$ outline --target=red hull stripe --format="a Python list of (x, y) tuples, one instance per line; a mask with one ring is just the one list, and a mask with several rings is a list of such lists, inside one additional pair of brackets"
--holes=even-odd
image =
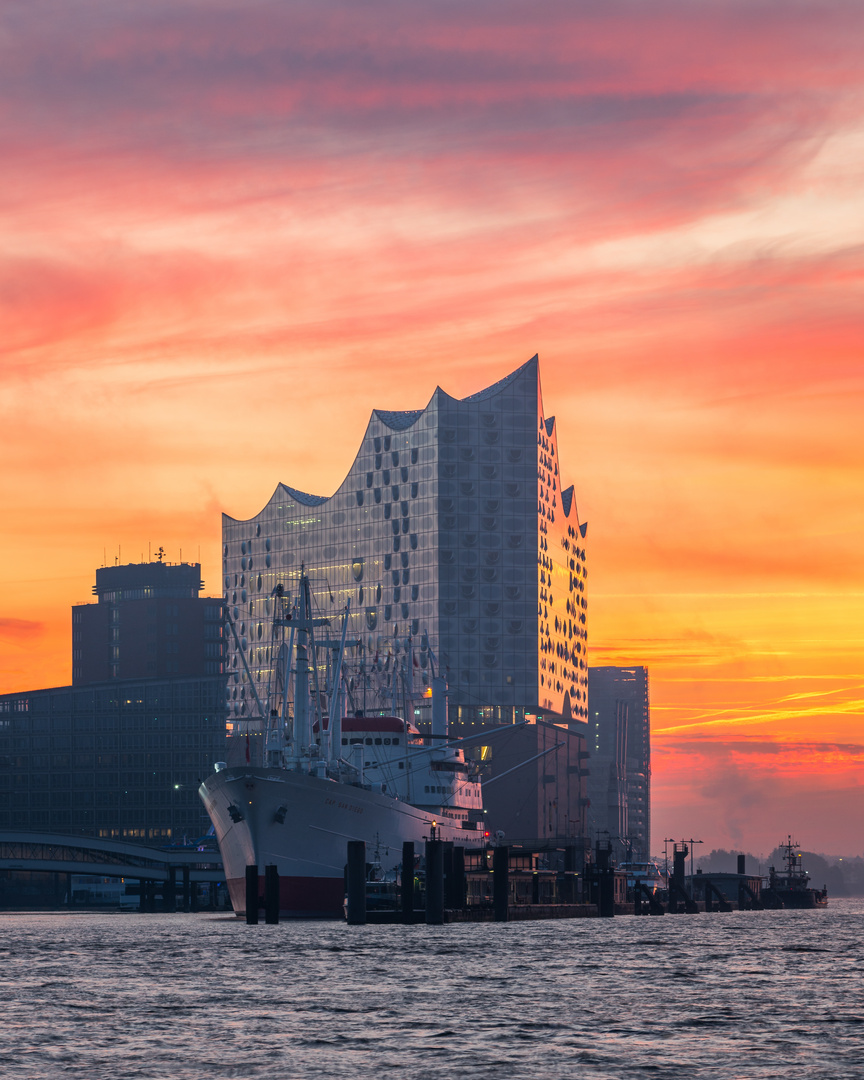
[[(344, 913), (344, 880), (341, 876), (337, 878), (311, 877), (280, 877), (280, 915), (293, 916), (341, 917)], [(228, 879), (227, 883), (235, 914), (245, 916), (245, 878)], [(259, 874), (259, 902), (263, 909), (264, 876)]]

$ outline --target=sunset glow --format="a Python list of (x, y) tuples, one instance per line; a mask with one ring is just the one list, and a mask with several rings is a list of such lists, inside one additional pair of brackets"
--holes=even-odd
[(864, 148), (863, 6), (851, 3), (551, 3), (395, 4), (164, 2), (143, 3), (7, 4), (0, 20), (0, 341), (3, 439), (0, 693), (71, 682), (71, 604), (89, 600), (97, 565), (144, 558), (162, 544), (173, 561), (202, 559), (206, 594), (219, 594), (220, 511), (245, 519), (265, 505), (278, 481), (331, 495), (353, 459), (372, 409), (422, 409), (438, 384), (455, 397), (481, 390), (539, 352), (546, 415), (555, 415), (561, 466), (588, 527), (590, 663), (648, 666), (651, 680), (655, 851), (667, 835), (767, 852), (791, 831), (805, 848), (860, 854), (864, 788)]

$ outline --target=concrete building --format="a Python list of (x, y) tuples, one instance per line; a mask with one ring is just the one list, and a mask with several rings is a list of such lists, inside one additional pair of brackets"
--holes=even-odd
[(332, 496), (312, 495), (280, 483), (264, 509), (246, 521), (223, 515), (223, 579), (227, 608), (237, 632), (226, 641), (228, 716), (246, 733), (258, 712), (250, 682), (264, 704), (287, 676), (279, 669), (282, 638), (273, 628), (273, 592), (279, 584), (292, 594), (301, 568), (305, 566), (320, 615), (337, 621), (350, 599), (349, 709), (407, 713), (423, 731), (427, 725), (428, 686), (436, 663), (449, 679), (451, 730), (462, 733), (534, 716), (579, 726), (588, 720), (586, 525), (579, 520), (572, 486), (564, 485), (559, 466), (555, 420), (544, 411), (536, 356), (500, 382), (461, 400), (437, 388), (425, 409), (400, 412), (375, 410), (346, 479)]
[(95, 604), (72, 606), (73, 685), (84, 685), (110, 681), (158, 677), (219, 675), (223, 672), (222, 606), (220, 600), (198, 597), (203, 585), (199, 563), (168, 564), (160, 559), (153, 562), (103, 567), (96, 570)]
[(589, 672), (590, 717), (588, 727), (589, 772), (587, 790), (590, 806), (588, 814), (588, 831), (593, 839), (612, 839), (617, 858), (650, 858), (651, 830), (651, 808), (650, 710), (648, 673), (645, 667), (590, 667)]

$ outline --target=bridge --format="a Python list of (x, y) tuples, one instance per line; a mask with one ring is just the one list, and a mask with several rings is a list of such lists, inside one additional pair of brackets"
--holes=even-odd
[(42, 872), (67, 875), (64, 894), (71, 905), (73, 896), (71, 877), (77, 875), (130, 879), (139, 881), (142, 910), (155, 910), (155, 893), (161, 893), (163, 909), (175, 910), (178, 874), (181, 878), (184, 911), (194, 906), (194, 884), (224, 882), (224, 872), (219, 851), (204, 851), (190, 848), (170, 849), (155, 848), (141, 844), (90, 837), (0, 830), (0, 871), (21, 871)]

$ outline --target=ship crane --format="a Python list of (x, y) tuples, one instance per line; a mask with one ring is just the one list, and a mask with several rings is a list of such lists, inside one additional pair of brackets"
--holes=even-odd
[[(283, 764), (294, 770), (310, 771), (320, 775), (339, 775), (343, 767), (350, 765), (341, 758), (341, 720), (344, 709), (343, 673), (345, 649), (360, 642), (347, 640), (350, 611), (350, 597), (344, 609), (340, 636), (336, 638), (316, 638), (315, 628), (330, 625), (330, 619), (313, 617), (311, 588), (305, 571), (301, 571), (297, 601), (290, 609), (282, 584), (274, 589), (273, 641), (279, 641), (280, 629), (282, 638), (275, 676), (275, 694), (268, 695), (278, 703), (270, 712), (270, 737), (264, 764), (273, 767)], [(326, 696), (322, 695), (319, 679), (318, 649), (328, 649)], [(293, 723), (289, 715), (289, 688), (293, 689)], [(326, 721), (322, 707), (324, 696), (327, 700)], [(290, 631), (287, 646), (284, 639), (286, 627)]]

